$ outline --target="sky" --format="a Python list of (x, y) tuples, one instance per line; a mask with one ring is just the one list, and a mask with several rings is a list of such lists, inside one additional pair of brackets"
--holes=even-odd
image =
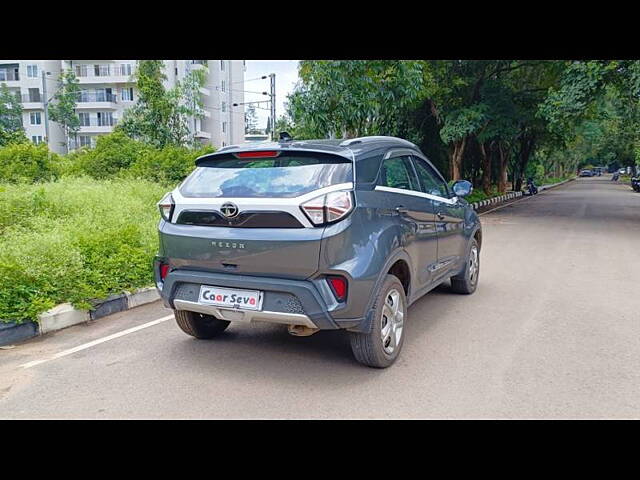
[[(274, 72), (276, 76), (276, 116), (279, 117), (285, 113), (284, 104), (287, 96), (293, 89), (298, 79), (297, 69), (298, 67), (298, 60), (246, 60), (246, 66), (244, 90), (258, 92), (269, 91), (269, 79), (251, 81), (251, 80)], [(269, 103), (265, 103), (255, 105), (266, 109), (265, 111), (257, 107), (256, 111), (258, 118), (258, 127), (262, 129), (266, 127), (267, 119), (269, 115)], [(269, 97), (259, 94), (245, 93), (245, 102), (265, 100)]]

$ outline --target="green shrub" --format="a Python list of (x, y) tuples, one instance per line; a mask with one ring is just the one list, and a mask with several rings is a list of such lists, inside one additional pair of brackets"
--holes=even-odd
[(130, 138), (118, 130), (110, 134), (99, 136), (96, 143), (96, 147), (92, 149), (86, 148), (81, 149), (68, 155), (67, 163), (64, 169), (68, 175), (79, 175), (84, 174), (97, 179), (112, 178), (135, 163), (146, 153), (155, 149), (143, 143)]
[(59, 156), (49, 151), (47, 145), (43, 143), (36, 145), (30, 142), (24, 143), (13, 143), (0, 148), (0, 182), (13, 183), (29, 183), (50, 180), (56, 176), (54, 165), (58, 160)]
[(123, 175), (138, 178), (142, 178), (169, 185), (174, 185), (182, 181), (195, 167), (195, 159), (202, 155), (215, 151), (214, 147), (206, 147), (196, 150), (184, 147), (167, 146), (160, 150), (153, 149), (145, 152)]
[(35, 320), (38, 314), (60, 303), (69, 302), (80, 308), (88, 308), (90, 300), (153, 284), (152, 260), (157, 248), (157, 228), (158, 216), (156, 203), (166, 191), (166, 187), (144, 180), (120, 179), (99, 181), (84, 177), (80, 178), (64, 178), (56, 182), (25, 186), (6, 185), (0, 188), (0, 319), (7, 321)]

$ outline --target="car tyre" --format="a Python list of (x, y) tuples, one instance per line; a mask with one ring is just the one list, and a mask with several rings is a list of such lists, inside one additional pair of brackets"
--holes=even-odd
[(475, 238), (472, 237), (465, 262), (464, 270), (457, 275), (451, 278), (451, 288), (455, 293), (466, 294), (471, 294), (475, 292), (478, 283), (480, 270), (480, 249)]
[(200, 313), (181, 310), (174, 310), (174, 315), (177, 323), (182, 331), (189, 335), (199, 339), (209, 339), (219, 335), (229, 326), (230, 322), (218, 319), (213, 316)]
[(350, 340), (352, 351), (357, 361), (367, 366), (377, 368), (386, 368), (392, 365), (398, 357), (404, 342), (404, 321), (407, 317), (407, 303), (403, 285), (395, 275), (387, 275), (382, 286), (377, 293), (372, 310), (373, 317), (370, 333), (350, 332)]

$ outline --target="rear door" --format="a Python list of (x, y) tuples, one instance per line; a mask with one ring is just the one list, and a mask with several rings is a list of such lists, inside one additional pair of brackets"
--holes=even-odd
[(269, 158), (236, 157), (232, 154), (216, 156), (203, 163), (173, 192), (175, 206), (170, 223), (166, 222), (160, 228), (165, 255), (175, 267), (251, 275), (265, 275), (296, 279), (305, 279), (317, 271), (323, 227), (314, 227), (300, 208), (300, 204), (331, 191), (353, 189), (352, 161), (336, 155), (310, 152), (288, 152)]

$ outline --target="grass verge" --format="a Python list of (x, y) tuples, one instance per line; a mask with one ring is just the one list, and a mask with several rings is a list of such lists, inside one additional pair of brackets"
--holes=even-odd
[(157, 248), (157, 236), (156, 229), (158, 218), (156, 203), (169, 188), (149, 181), (128, 179), (100, 180), (80, 177), (39, 184), (0, 185), (0, 321), (37, 320), (38, 314), (60, 303), (70, 302), (79, 308), (89, 308), (89, 300), (149, 285), (153, 282), (151, 263)]

